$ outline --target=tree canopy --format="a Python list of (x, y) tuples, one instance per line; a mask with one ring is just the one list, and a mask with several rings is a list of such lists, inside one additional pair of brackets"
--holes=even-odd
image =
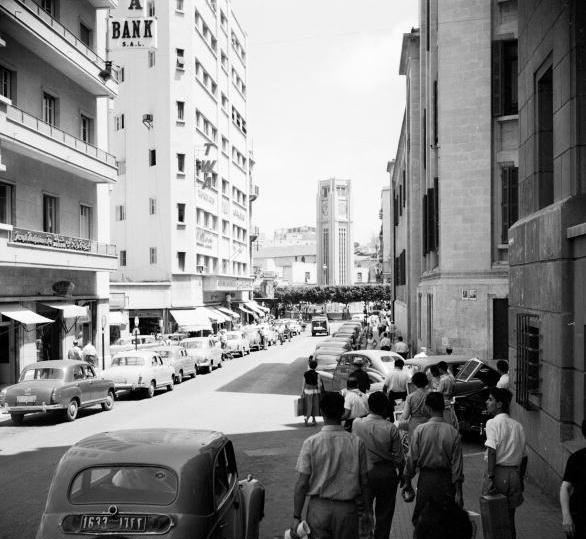
[(391, 301), (391, 286), (387, 284), (372, 284), (374, 285), (320, 286), (283, 287), (275, 290), (275, 300), (287, 305), (296, 305), (302, 302), (317, 304), (332, 302), (347, 304), (354, 302), (366, 302)]

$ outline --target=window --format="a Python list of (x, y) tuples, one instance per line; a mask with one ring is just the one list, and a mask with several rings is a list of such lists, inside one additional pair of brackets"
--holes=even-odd
[(356, 281), (357, 283), (361, 283), (362, 281), (362, 272), (358, 272), (357, 274)]
[(186, 253), (184, 252), (177, 252), (177, 257), (178, 267), (179, 271), (184, 272), (185, 270), (185, 263)]
[(501, 241), (504, 245), (508, 243), (508, 229), (518, 220), (518, 168), (513, 166), (506, 166), (501, 169), (502, 189), (502, 200), (501, 204), (502, 212), (502, 222)]
[(53, 96), (45, 92), (43, 94), (43, 121), (51, 125), (56, 126), (57, 124), (57, 99)]
[(41, 8), (47, 13), (53, 17), (57, 16), (56, 15), (56, 0), (41, 0)]
[(80, 205), (80, 237), (84, 239), (92, 239), (92, 207), (85, 205)]
[(178, 203), (177, 206), (177, 222), (183, 224), (185, 223), (185, 211), (186, 205), (183, 203)]
[(492, 49), (492, 79), (493, 83), (492, 94), (492, 102), (493, 116), (512, 115), (518, 113), (518, 83), (517, 66), (518, 62), (517, 55), (517, 40), (501, 40), (493, 42)]
[(176, 0), (176, 10), (182, 12), (184, 11), (184, 1), (182, 0)]
[(222, 108), (227, 110), (228, 106), (228, 99), (224, 93), (222, 93), (221, 96), (221, 102)]
[(45, 195), (43, 197), (43, 231), (50, 233), (58, 233), (58, 200), (55, 196)]
[(117, 205), (115, 211), (116, 220), (119, 221), (124, 221), (126, 218), (125, 205)]
[(184, 49), (176, 49), (176, 65), (177, 69), (183, 70), (184, 68)]
[(157, 262), (157, 249), (156, 247), (153, 247), (149, 248), (149, 258), (150, 264), (156, 264)]
[(177, 109), (177, 120), (184, 122), (184, 118), (185, 102), (181, 101), (177, 101), (176, 103)]
[(155, 215), (157, 212), (157, 202), (155, 198), (149, 198), (149, 215)]
[(222, 180), (222, 194), (225, 194), (225, 196), (228, 192), (229, 187), (229, 183), (227, 180), (223, 179)]
[(222, 137), (222, 151), (227, 153), (229, 150), (229, 142), (227, 138), (226, 137)]
[(439, 245), (439, 235), (438, 194), (439, 182), (438, 178), (434, 178), (434, 187), (427, 189), (427, 193), (423, 196), (422, 205), (422, 220), (423, 232), (422, 236), (423, 244), (423, 254), (425, 255), (438, 249)]
[(121, 115), (115, 116), (115, 127), (116, 131), (120, 130), (125, 128), (125, 115), (123, 114), (119, 114)]
[(536, 125), (537, 132), (536, 143), (537, 141), (538, 181), (539, 188), (538, 197), (538, 207), (543, 208), (553, 203), (554, 199), (553, 166), (554, 149), (553, 142), (553, 83), (552, 68), (551, 64), (537, 80), (536, 99), (537, 110)]
[(149, 50), (148, 53), (148, 67), (151, 68), (155, 66), (156, 60), (156, 55), (154, 50)]
[(125, 80), (125, 68), (123, 67), (119, 67), (118, 72), (118, 78), (119, 82), (124, 82)]
[(178, 173), (184, 174), (185, 172), (185, 154), (181, 153), (177, 153), (177, 169)]
[(516, 401), (523, 406), (527, 408), (531, 408), (530, 395), (538, 392), (540, 387), (540, 375), (539, 371), (540, 365), (540, 333), (538, 316), (527, 314), (517, 314), (517, 359), (516, 382)]
[(92, 30), (88, 27), (82, 23), (80, 23), (80, 27), (79, 36), (81, 42), (84, 43), (87, 47), (91, 47), (92, 45)]
[(14, 188), (11, 184), (0, 183), (0, 223), (9, 224), (14, 224)]
[(154, 17), (155, 15), (155, 3), (154, 1), (151, 1), (147, 2), (147, 16), (150, 17)]
[(13, 86), (15, 77), (13, 72), (1, 66), (0, 67), (0, 95), (1, 95), (9, 99), (13, 99)]
[(154, 149), (150, 149), (149, 152), (149, 166), (155, 166), (156, 164), (156, 150)]
[(92, 143), (93, 133), (93, 120), (90, 118), (82, 114), (81, 116), (80, 123), (81, 132), (80, 135), (81, 140), (87, 143)]
[(127, 265), (127, 254), (126, 250), (121, 250), (119, 253), (119, 263), (121, 267), (123, 267)]

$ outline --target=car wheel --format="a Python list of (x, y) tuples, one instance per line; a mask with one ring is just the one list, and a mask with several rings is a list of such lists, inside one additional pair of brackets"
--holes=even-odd
[(113, 409), (115, 398), (115, 393), (113, 390), (109, 390), (107, 396), (106, 401), (101, 403), (102, 410), (107, 411), (109, 411)]
[(156, 388), (156, 383), (153, 379), (150, 384), (146, 391), (146, 397), (149, 398), (153, 398), (155, 394)]
[(76, 399), (72, 399), (69, 403), (64, 413), (66, 421), (71, 422), (75, 421), (77, 417), (79, 409), (79, 404), (77, 400)]
[(183, 370), (180, 370), (179, 375), (176, 377), (175, 382), (176, 384), (180, 384), (182, 382), (184, 375)]
[(206, 371), (208, 375), (209, 374), (211, 373), (213, 369), (213, 365), (211, 363), (210, 365), (206, 367)]
[(192, 379), (195, 378), (196, 374), (199, 374), (199, 369), (196, 364), (195, 366), (194, 364), (194, 372), (190, 374), (190, 376)]
[(12, 413), (11, 416), (12, 423), (17, 426), (19, 426), (23, 425), (24, 421), (24, 414)]
[(166, 385), (167, 391), (173, 391), (175, 382), (174, 379), (174, 378), (172, 375), (170, 383)]

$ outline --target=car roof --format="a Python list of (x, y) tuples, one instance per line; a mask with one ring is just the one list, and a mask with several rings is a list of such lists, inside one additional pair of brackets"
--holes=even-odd
[(384, 356), (391, 356), (397, 359), (399, 358), (403, 359), (401, 355), (395, 352), (383, 350), (356, 350), (354, 351), (347, 351), (344, 355), (350, 354), (359, 355), (363, 355), (367, 357), (374, 358), (380, 358)]
[(209, 336), (204, 336), (206, 337), (193, 337), (184, 339), (183, 338), (181, 342), (186, 342), (203, 341), (207, 341), (209, 340)]
[(448, 365), (453, 364), (460, 363), (464, 363), (471, 359), (475, 359), (473, 356), (459, 355), (435, 355), (426, 357), (414, 358), (405, 360), (405, 366), (417, 366), (420, 368), (426, 368), (432, 365), (440, 363), (441, 361), (445, 361)]
[(157, 346), (150, 349), (152, 351), (164, 351), (168, 350), (173, 351), (178, 351), (183, 350), (183, 347), (182, 347), (178, 345), (164, 345), (160, 346)]
[(150, 348), (146, 349), (142, 349), (138, 349), (136, 350), (132, 349), (123, 351), (116, 353), (114, 357), (137, 356), (150, 357), (157, 354), (155, 348)]
[(82, 364), (85, 365), (90, 365), (87, 362), (78, 360), (61, 359), (59, 360), (51, 360), (38, 362), (30, 364), (25, 366), (24, 369), (41, 368), (64, 368)]

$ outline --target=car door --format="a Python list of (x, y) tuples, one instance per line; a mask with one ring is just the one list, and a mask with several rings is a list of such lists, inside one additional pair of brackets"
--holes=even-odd
[(73, 367), (73, 384), (79, 389), (80, 404), (84, 404), (89, 401), (93, 399), (92, 395), (93, 387), (93, 380), (86, 378), (86, 374), (83, 366), (80, 361), (80, 364)]
[(97, 377), (95, 372), (92, 366), (88, 365), (84, 365), (83, 367), (85, 375), (85, 379), (88, 384), (89, 394), (88, 400), (96, 400), (105, 398), (106, 394), (106, 386), (105, 382)]

